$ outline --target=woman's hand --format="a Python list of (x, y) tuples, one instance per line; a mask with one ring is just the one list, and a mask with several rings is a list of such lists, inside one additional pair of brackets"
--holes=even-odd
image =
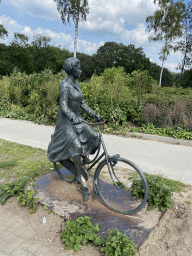
[(104, 120), (103, 116), (98, 116), (96, 113), (94, 117), (96, 122), (104, 121)]

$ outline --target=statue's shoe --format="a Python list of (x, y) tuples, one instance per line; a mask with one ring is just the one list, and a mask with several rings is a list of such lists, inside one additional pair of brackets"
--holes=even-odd
[(89, 193), (87, 188), (81, 188), (83, 192), (83, 201), (86, 202), (88, 201), (90, 194), (91, 193)]

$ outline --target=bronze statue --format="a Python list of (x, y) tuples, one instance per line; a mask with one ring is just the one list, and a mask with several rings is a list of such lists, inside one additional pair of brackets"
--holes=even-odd
[[(96, 131), (89, 125), (83, 122), (84, 118), (80, 115), (79, 111), (80, 107), (90, 118), (98, 117), (92, 109), (84, 102), (83, 98), (83, 94), (78, 84), (75, 80), (80, 77), (82, 72), (81, 70), (80, 61), (76, 58), (72, 57), (65, 60), (63, 68), (68, 75), (66, 79), (62, 81), (59, 88), (60, 98), (60, 111), (59, 109), (55, 130), (51, 137), (51, 141), (49, 144), (47, 152), (48, 159), (52, 162), (60, 162), (64, 166), (71, 172), (76, 176), (76, 181), (80, 184), (83, 191), (83, 200), (87, 201), (89, 197), (88, 187), (87, 183), (88, 177), (86, 170), (82, 164), (82, 158), (84, 162), (89, 161), (88, 156), (90, 154), (94, 154), (97, 148), (99, 141), (98, 135)], [(73, 157), (73, 162), (69, 159)]]

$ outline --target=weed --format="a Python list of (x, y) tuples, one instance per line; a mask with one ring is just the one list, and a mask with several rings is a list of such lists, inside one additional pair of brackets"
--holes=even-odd
[(72, 222), (68, 220), (66, 222), (66, 226), (65, 230), (61, 233), (61, 240), (64, 244), (65, 242), (65, 247), (67, 250), (72, 249), (76, 250), (74, 251), (79, 251), (80, 249), (80, 244), (84, 245), (88, 243), (92, 243), (96, 240), (97, 236), (95, 233), (100, 231), (100, 230), (97, 223), (95, 226), (91, 223), (90, 218), (91, 217), (86, 216), (84, 217), (80, 217), (75, 220), (77, 221), (72, 221)]
[(19, 193), (19, 196), (17, 197), (18, 203), (20, 206), (27, 206), (30, 213), (35, 213), (36, 211), (37, 206), (39, 198), (34, 198), (33, 195), (34, 194), (37, 192), (33, 190), (26, 190), (24, 194), (23, 193)]
[(2, 205), (3, 205), (8, 198), (14, 196), (14, 195), (18, 195), (19, 193), (23, 192), (23, 189), (25, 184), (27, 180), (24, 178), (22, 178), (18, 181), (11, 182), (7, 184), (4, 184), (0, 185), (0, 190), (3, 192), (0, 192), (0, 201)]
[(50, 210), (49, 209), (45, 204), (44, 206), (44, 210), (48, 210), (47, 213), (49, 214), (53, 212)]
[[(171, 209), (173, 201), (171, 197), (172, 197), (172, 193), (173, 189), (165, 185), (161, 176), (152, 176), (146, 173), (144, 173), (147, 181), (149, 190), (148, 203), (148, 210), (152, 210), (158, 207), (161, 211), (166, 209), (167, 208)], [(143, 198), (144, 196), (144, 188), (141, 180), (138, 180), (137, 176), (133, 176), (128, 179), (132, 179), (132, 183), (131, 187), (133, 195), (134, 195), (138, 198)]]
[(99, 245), (101, 246), (100, 251), (106, 256), (114, 255), (119, 256), (128, 256), (126, 255), (132, 256), (136, 256), (136, 244), (135, 244), (131, 241), (129, 239), (125, 234), (122, 234), (117, 228), (113, 230), (111, 230), (109, 229), (106, 237), (101, 239), (97, 238), (94, 243), (95, 245)]
[(186, 204), (190, 205), (191, 203), (191, 201), (185, 201)]

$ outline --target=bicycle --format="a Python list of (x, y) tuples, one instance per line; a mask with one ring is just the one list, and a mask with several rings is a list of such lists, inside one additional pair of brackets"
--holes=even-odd
[[(97, 129), (99, 137), (99, 144), (94, 159), (84, 164), (84, 166), (89, 165), (86, 169), (89, 174), (93, 167), (105, 156), (105, 158), (98, 164), (96, 169), (94, 173), (93, 184), (93, 199), (94, 195), (98, 195), (102, 201), (109, 209), (122, 214), (126, 215), (130, 215), (134, 214), (142, 209), (145, 205), (147, 201), (148, 197), (148, 185), (146, 179), (144, 175), (137, 165), (127, 159), (121, 158), (119, 154), (109, 156), (100, 130), (99, 125), (106, 122), (102, 119), (97, 119), (97, 123), (90, 123), (84, 120), (84, 122), (90, 125), (97, 125)], [(144, 194), (144, 197), (141, 199), (136, 198), (132, 193), (132, 180), (135, 176), (140, 182), (140, 186), (142, 186)], [(76, 178), (71, 172), (65, 173), (65, 174), (61, 172), (56, 163), (54, 163), (55, 168), (60, 177), (67, 182), (71, 183), (75, 182)], [(103, 153), (99, 156), (101, 144), (103, 148)]]

